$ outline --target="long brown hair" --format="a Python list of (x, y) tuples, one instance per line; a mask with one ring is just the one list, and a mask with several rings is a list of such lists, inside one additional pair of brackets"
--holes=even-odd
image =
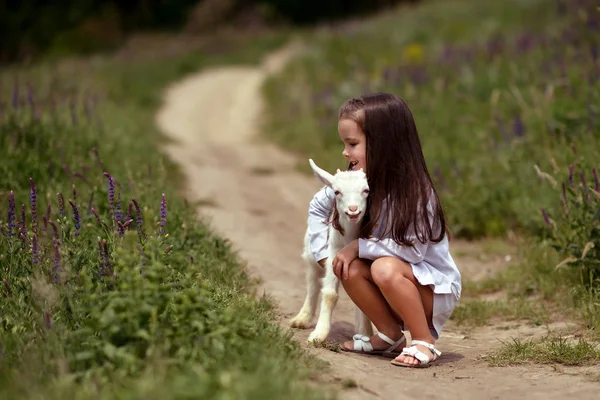
[[(414, 244), (410, 237), (413, 231), (420, 243), (431, 241), (436, 243), (441, 241), (447, 232), (446, 222), (442, 205), (427, 168), (414, 118), (406, 103), (400, 97), (387, 93), (376, 93), (349, 100), (340, 108), (338, 118), (354, 120), (364, 132), (366, 139), (366, 171), (370, 192), (367, 205), (367, 209), (361, 228), (361, 237), (366, 238), (371, 236), (375, 227), (379, 220), (385, 203), (390, 217), (383, 218), (383, 233), (388, 232), (397, 244), (410, 246)], [(433, 221), (428, 211), (428, 204), (431, 200), (433, 212)]]

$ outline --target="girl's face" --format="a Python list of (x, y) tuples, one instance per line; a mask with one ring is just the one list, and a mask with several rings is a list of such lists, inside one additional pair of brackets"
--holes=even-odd
[(357, 123), (353, 120), (344, 118), (338, 121), (338, 133), (344, 145), (342, 155), (349, 161), (350, 169), (357, 170), (361, 168), (366, 172), (367, 168), (366, 163), (366, 136)]

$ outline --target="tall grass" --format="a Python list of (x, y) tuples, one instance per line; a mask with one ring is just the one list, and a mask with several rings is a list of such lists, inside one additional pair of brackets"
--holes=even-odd
[(153, 115), (164, 84), (194, 69), (221, 62), (255, 62), (260, 54), (282, 42), (280, 37), (261, 41), (233, 57), (196, 54), (154, 61), (151, 66), (112, 60), (39, 66), (24, 70), (3, 71), (0, 75), (0, 314), (0, 398), (119, 397), (170, 398), (186, 396), (201, 398), (320, 398), (325, 395), (306, 384), (313, 362), (273, 321), (271, 300), (254, 295), (254, 284), (224, 238), (213, 234), (178, 193), (178, 171), (159, 150), (160, 136), (153, 126)]

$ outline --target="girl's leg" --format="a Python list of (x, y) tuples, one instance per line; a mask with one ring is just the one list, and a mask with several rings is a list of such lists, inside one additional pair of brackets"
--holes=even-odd
[[(432, 324), (433, 302), (433, 291), (430, 287), (419, 284), (415, 277), (409, 264), (397, 258), (391, 257), (382, 257), (372, 263), (370, 272), (373, 280), (390, 306), (405, 322), (411, 333), (411, 338), (415, 340), (421, 340), (434, 345), (435, 341), (429, 329)], [(411, 356), (404, 355), (396, 358), (396, 361), (415, 365), (421, 362)], [(421, 345), (417, 345), (418, 349), (430, 357), (434, 356), (430, 350)]]
[[(350, 264), (349, 271), (349, 275), (347, 280), (341, 279), (340, 281), (348, 295), (356, 305), (363, 311), (376, 327), (378, 331), (384, 334), (395, 341), (400, 339), (403, 334), (401, 328), (402, 322), (389, 306), (386, 300), (372, 278), (370, 265), (363, 260), (357, 258)], [(390, 345), (375, 334), (371, 339), (374, 350), (387, 349)], [(353, 341), (344, 342), (342, 346), (349, 350), (353, 349)]]

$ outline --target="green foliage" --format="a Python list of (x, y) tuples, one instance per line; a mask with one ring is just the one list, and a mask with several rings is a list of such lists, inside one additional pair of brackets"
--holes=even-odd
[(590, 174), (593, 178), (590, 183), (585, 176), (585, 169), (572, 164), (569, 167), (569, 173), (565, 180), (558, 183), (559, 176), (552, 176), (540, 170), (540, 175), (556, 189), (563, 210), (550, 214), (542, 207), (542, 215), (548, 227), (547, 232), (549, 242), (555, 250), (566, 258), (558, 264), (556, 268), (572, 268), (579, 271), (582, 283), (587, 287), (594, 287), (600, 277), (600, 182), (595, 168), (592, 169)]
[(578, 158), (592, 159), (600, 150), (597, 133), (600, 128), (599, 109), (600, 100), (598, 60), (600, 15), (593, 1), (567, 2), (563, 1), (516, 0), (505, 2), (453, 1), (430, 1), (412, 10), (400, 9), (396, 12), (337, 31), (321, 31), (311, 36), (311, 48), (282, 72), (268, 81), (264, 91), (271, 111), (266, 122), (267, 135), (281, 145), (304, 156), (319, 159), (323, 166), (330, 169), (343, 166), (337, 128), (337, 110), (346, 99), (370, 92), (393, 92), (406, 100), (415, 117), (429, 169), (440, 191), (453, 235), (469, 238), (503, 235), (510, 231), (541, 234), (543, 222), (538, 212), (545, 199), (553, 195), (553, 190), (538, 179), (533, 166), (548, 170), (551, 164), (568, 165)]
[[(0, 73), (1, 98), (6, 100), (0, 118), (0, 398), (82, 398), (113, 397), (176, 398), (187, 396), (202, 398), (320, 398), (325, 395), (306, 385), (312, 360), (274, 323), (270, 299), (255, 297), (253, 283), (225, 239), (215, 235), (196, 219), (195, 210), (177, 195), (177, 170), (157, 148), (161, 140), (152, 120), (161, 87), (187, 71), (183, 66), (193, 63), (197, 68), (220, 60), (196, 55), (154, 62), (151, 69), (145, 65), (99, 62), (65, 70), (46, 65), (23, 71)], [(279, 42), (267, 40), (238, 56), (236, 61), (251, 61)], [(137, 74), (124, 89), (125, 77)]]

